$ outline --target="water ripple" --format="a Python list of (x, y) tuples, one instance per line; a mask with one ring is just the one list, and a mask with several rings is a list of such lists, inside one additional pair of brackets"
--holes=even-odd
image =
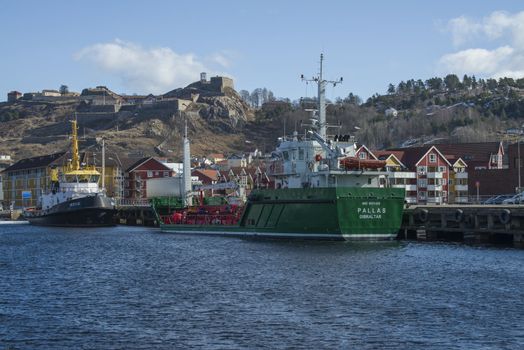
[(524, 347), (524, 252), (520, 250), (469, 247), (460, 245), (407, 243), (365, 244), (240, 240), (225, 238), (176, 236), (139, 228), (120, 227), (109, 229), (51, 229), (26, 226), (5, 226), (0, 236), (0, 348), (17, 349), (162, 349), (185, 348), (240, 349), (345, 349), (515, 349)]

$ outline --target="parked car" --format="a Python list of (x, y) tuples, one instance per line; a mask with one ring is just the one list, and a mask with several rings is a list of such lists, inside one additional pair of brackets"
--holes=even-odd
[(524, 203), (524, 192), (517, 194), (510, 198), (503, 200), (502, 204), (519, 204)]
[(482, 203), (485, 204), (502, 204), (504, 200), (509, 199), (515, 196), (514, 194), (505, 195), (507, 194), (503, 195), (498, 195), (491, 197)]

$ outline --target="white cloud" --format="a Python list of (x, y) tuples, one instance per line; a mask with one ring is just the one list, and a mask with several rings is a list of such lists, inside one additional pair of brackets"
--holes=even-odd
[(460, 17), (452, 19), (448, 22), (447, 28), (451, 32), (452, 36), (453, 44), (459, 46), (467, 42), (470, 38), (474, 36), (480, 31), (481, 27), (478, 23), (464, 16), (460, 16)]
[[(134, 43), (117, 40), (113, 42), (94, 44), (82, 49), (74, 55), (75, 59), (91, 63), (100, 69), (121, 79), (123, 86), (132, 92), (145, 93), (163, 93), (176, 88), (181, 87), (198, 80), (200, 72), (217, 73), (202, 62), (194, 54), (179, 54), (168, 48), (158, 48), (146, 49)], [(212, 61), (226, 67), (231, 63), (223, 55), (222, 59), (213, 59)]]
[(440, 63), (451, 72), (469, 73), (476, 74), (493, 74), (497, 72), (501, 66), (507, 63), (514, 51), (511, 47), (505, 46), (494, 50), (478, 49), (480, 48), (463, 50), (456, 53), (448, 54), (444, 55), (440, 60)]
[(451, 33), (453, 45), (458, 46), (472, 42), (487, 45), (489, 41), (496, 41), (499, 46), (493, 49), (483, 48), (469, 48), (442, 56), (439, 62), (440, 69), (445, 73), (468, 74), (474, 74), (487, 77), (501, 77), (505, 76), (517, 78), (523, 77), (524, 67), (524, 11), (513, 14), (500, 11), (496, 11), (480, 20), (476, 20), (462, 16), (450, 20), (446, 27)]

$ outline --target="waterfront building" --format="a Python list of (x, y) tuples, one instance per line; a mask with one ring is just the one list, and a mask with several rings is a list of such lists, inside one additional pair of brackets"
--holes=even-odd
[(449, 203), (456, 203), (456, 204), (469, 202), (469, 195), (468, 174), (467, 170), (468, 166), (465, 161), (460, 158), (457, 159), (456, 156), (446, 156), (451, 165), (449, 177)]
[(504, 160), (505, 152), (502, 142), (479, 142), (477, 143), (465, 143), (443, 144), (434, 145), (444, 154), (453, 155), (460, 158), (467, 163), (469, 168), (478, 170), (485, 169), (504, 169)]
[(356, 152), (355, 156), (359, 159), (364, 160), (376, 160), (378, 159), (373, 152), (372, 152), (364, 145), (360, 145)]
[[(2, 187), (4, 195), (4, 202), (9, 204), (14, 203), (14, 207), (18, 208), (25, 207), (30, 207), (38, 205), (42, 195), (51, 189), (51, 171), (56, 168), (59, 176), (65, 172), (68, 164), (71, 160), (70, 152), (60, 152), (52, 154), (22, 159), (8, 167), (2, 171)], [(110, 155), (106, 157), (104, 176), (104, 183), (108, 196), (117, 198), (121, 197), (122, 172), (118, 161), (118, 157)], [(82, 163), (94, 165), (99, 172), (102, 173), (101, 164), (101, 153), (91, 150), (80, 153), (80, 162)]]
[(400, 161), (403, 155), (403, 151), (374, 151), (375, 156), (380, 160), (386, 161), (386, 165), (387, 177), (390, 185), (395, 188), (405, 188), (405, 201), (409, 204), (417, 204), (417, 175), (415, 171), (411, 171), (405, 164)]
[(121, 160), (124, 171), (124, 198), (129, 199), (144, 199), (148, 198), (147, 191), (147, 180), (151, 179), (168, 177), (172, 177), (175, 173), (172, 168), (171, 168), (158, 159), (151, 157), (142, 157), (138, 158), (124, 158)]

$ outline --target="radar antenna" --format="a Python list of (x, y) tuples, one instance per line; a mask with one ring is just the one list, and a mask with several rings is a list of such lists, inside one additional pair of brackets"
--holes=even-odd
[(324, 57), (322, 53), (320, 56), (320, 68), (319, 75), (310, 79), (306, 79), (302, 73), (301, 80), (307, 82), (315, 82), (318, 87), (318, 105), (317, 116), (318, 124), (317, 129), (320, 136), (324, 139), (326, 139), (326, 131), (327, 127), (326, 118), (326, 109), (325, 96), (326, 84), (332, 84), (334, 88), (338, 84), (343, 82), (342, 76), (339, 80), (333, 81), (323, 80), (323, 61)]

